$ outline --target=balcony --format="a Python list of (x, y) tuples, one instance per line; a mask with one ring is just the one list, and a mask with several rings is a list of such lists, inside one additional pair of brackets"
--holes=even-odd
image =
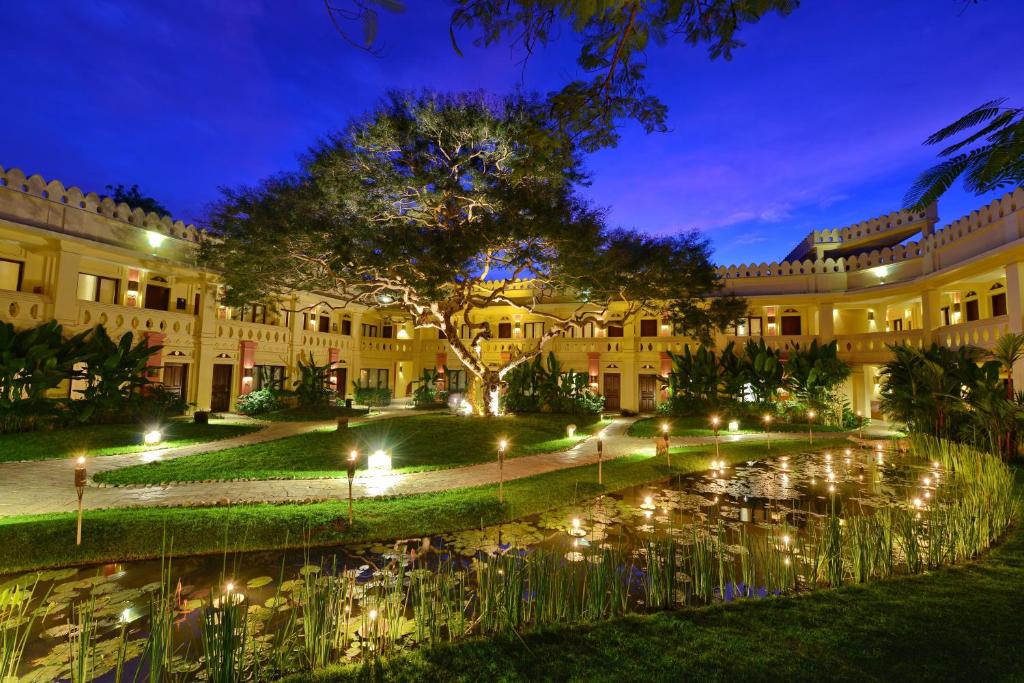
[(78, 301), (78, 326), (82, 331), (102, 324), (112, 337), (119, 337), (127, 331), (139, 336), (147, 332), (161, 333), (165, 335), (164, 346), (192, 346), (197, 318), (190, 314), (156, 310), (88, 301)]
[(987, 349), (993, 348), (996, 340), (1010, 331), (1010, 325), (1009, 316), (1000, 316), (947, 326), (940, 328), (934, 332), (934, 340), (941, 345), (953, 348), (969, 345), (976, 346)]
[(39, 294), (6, 290), (0, 290), (0, 319), (12, 323), (18, 328), (33, 327), (52, 318), (52, 307), (49, 297)]
[(841, 335), (836, 336), (840, 356), (849, 361), (862, 362), (884, 362), (890, 358), (889, 346), (909, 346), (922, 349), (926, 343), (926, 333), (922, 330), (905, 330), (898, 331)]

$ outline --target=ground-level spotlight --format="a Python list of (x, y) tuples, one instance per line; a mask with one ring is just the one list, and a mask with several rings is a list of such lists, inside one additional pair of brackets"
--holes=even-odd
[(581, 526), (581, 522), (579, 518), (573, 518), (571, 522), (571, 527), (568, 532), (570, 536), (577, 537), (582, 537), (586, 535), (586, 531)]
[(157, 429), (153, 429), (146, 432), (143, 437), (145, 445), (150, 446), (161, 444), (162, 439), (162, 432)]

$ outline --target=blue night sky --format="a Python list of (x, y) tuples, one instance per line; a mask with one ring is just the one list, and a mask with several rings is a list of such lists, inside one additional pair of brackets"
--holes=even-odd
[[(320, 0), (88, 2), (7, 2), (0, 23), (6, 61), (1, 92), (0, 164), (101, 192), (107, 183), (137, 183), (184, 220), (198, 219), (220, 186), (251, 182), (296, 165), (296, 156), (318, 137), (368, 109), (388, 88), (481, 89), (504, 93), (517, 87), (545, 92), (576, 76), (574, 36), (567, 34), (523, 66), (507, 46), (476, 50), (464, 35), (462, 59), (450, 48), (446, 2), (410, 0), (407, 13), (382, 17), (379, 57), (354, 49), (333, 33)], [(583, 192), (608, 209), (611, 223), (662, 234), (697, 227), (711, 238), (719, 263), (780, 259), (806, 230), (844, 225), (894, 210), (917, 173), (934, 161), (934, 150), (920, 146), (927, 135), (989, 98), (1009, 97), (1016, 106), (1024, 105), (1024, 51), (1019, 50), (1024, 1), (988, 0), (966, 6), (959, 0), (811, 0), (788, 18), (771, 18), (743, 32), (747, 45), (729, 62), (708, 60), (705, 50), (681, 44), (650, 51), (650, 89), (670, 106), (670, 133), (649, 135), (627, 125), (621, 145), (589, 157), (594, 183)], [(957, 189), (939, 204), (944, 223), (984, 202)]]

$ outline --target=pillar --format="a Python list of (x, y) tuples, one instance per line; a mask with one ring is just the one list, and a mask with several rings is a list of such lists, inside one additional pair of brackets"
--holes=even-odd
[[(1022, 276), (1022, 265), (1018, 261), (1005, 266), (1007, 309), (1007, 317), (1010, 333), (1024, 333), (1024, 311), (1022, 307), (1024, 300), (1022, 289), (1024, 285), (1024, 276)], [(1015, 390), (1024, 387), (1024, 382), (1020, 381), (1024, 376), (1024, 358), (1015, 363), (1013, 370)]]
[(825, 343), (830, 342), (834, 339), (834, 305), (830, 302), (819, 304), (818, 309), (818, 332), (819, 342)]
[[(146, 378), (154, 382), (159, 379), (160, 370), (162, 367), (162, 349), (159, 349), (152, 353), (147, 360)], [(162, 347), (165, 337), (164, 333), (148, 331), (144, 333), (147, 348)]]
[(194, 350), (194, 372), (190, 373), (194, 376), (194, 400), (197, 410), (210, 410), (212, 397), (213, 366), (216, 353), (217, 323), (217, 286), (209, 281), (200, 285), (200, 308), (197, 312), (196, 339)]
[(865, 417), (872, 417), (872, 411), (871, 404), (874, 394), (874, 367), (870, 365), (862, 365), (860, 369), (860, 381), (861, 389), (858, 401), (854, 408), (855, 411), (860, 410)]
[(257, 345), (255, 341), (249, 340), (244, 340), (240, 342), (240, 366), (241, 370), (240, 374), (239, 393), (241, 395), (249, 394), (253, 390), (254, 384), (254, 378), (255, 356)]
[(53, 316), (58, 323), (66, 327), (77, 325), (79, 304), (77, 300), (78, 274), (80, 270), (81, 255), (75, 252), (65, 250), (67, 246), (62, 243), (60, 252), (57, 257), (56, 267), (54, 275), (55, 279), (52, 288), (54, 305)]

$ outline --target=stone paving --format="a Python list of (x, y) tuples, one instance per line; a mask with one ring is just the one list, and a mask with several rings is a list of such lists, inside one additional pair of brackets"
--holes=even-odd
[[(178, 483), (156, 486), (106, 487), (91, 486), (86, 490), (83, 505), (88, 509), (268, 502), (297, 502), (311, 500), (344, 499), (347, 495), (347, 480), (341, 477), (337, 479), (314, 479)], [(72, 483), (74, 463), (69, 459), (0, 464), (0, 516), (61, 512), (75, 509), (77, 501)], [(499, 476), (497, 462), (492, 462), (457, 468), (406, 474), (365, 474), (356, 478), (353, 489), (354, 497), (415, 494), (496, 483)], [(179, 448), (92, 458), (89, 463), (90, 474), (146, 462), (155, 458), (170, 459), (268, 441), (330, 426), (328, 422), (272, 423), (260, 431), (229, 439)], [(514, 458), (504, 462), (504, 477), (506, 481), (597, 462), (596, 435), (570, 448), (559, 452)], [(636, 418), (616, 418), (599, 433), (604, 442), (603, 457), (607, 460), (630, 454), (654, 453), (654, 439), (629, 437), (625, 432)], [(708, 444), (715, 442), (713, 437), (674, 437), (672, 446)], [(725, 433), (721, 443), (763, 441), (763, 434), (731, 435)], [(771, 441), (806, 439), (805, 433), (780, 433), (771, 434)], [(386, 410), (370, 419), (411, 415), (413, 411)]]

